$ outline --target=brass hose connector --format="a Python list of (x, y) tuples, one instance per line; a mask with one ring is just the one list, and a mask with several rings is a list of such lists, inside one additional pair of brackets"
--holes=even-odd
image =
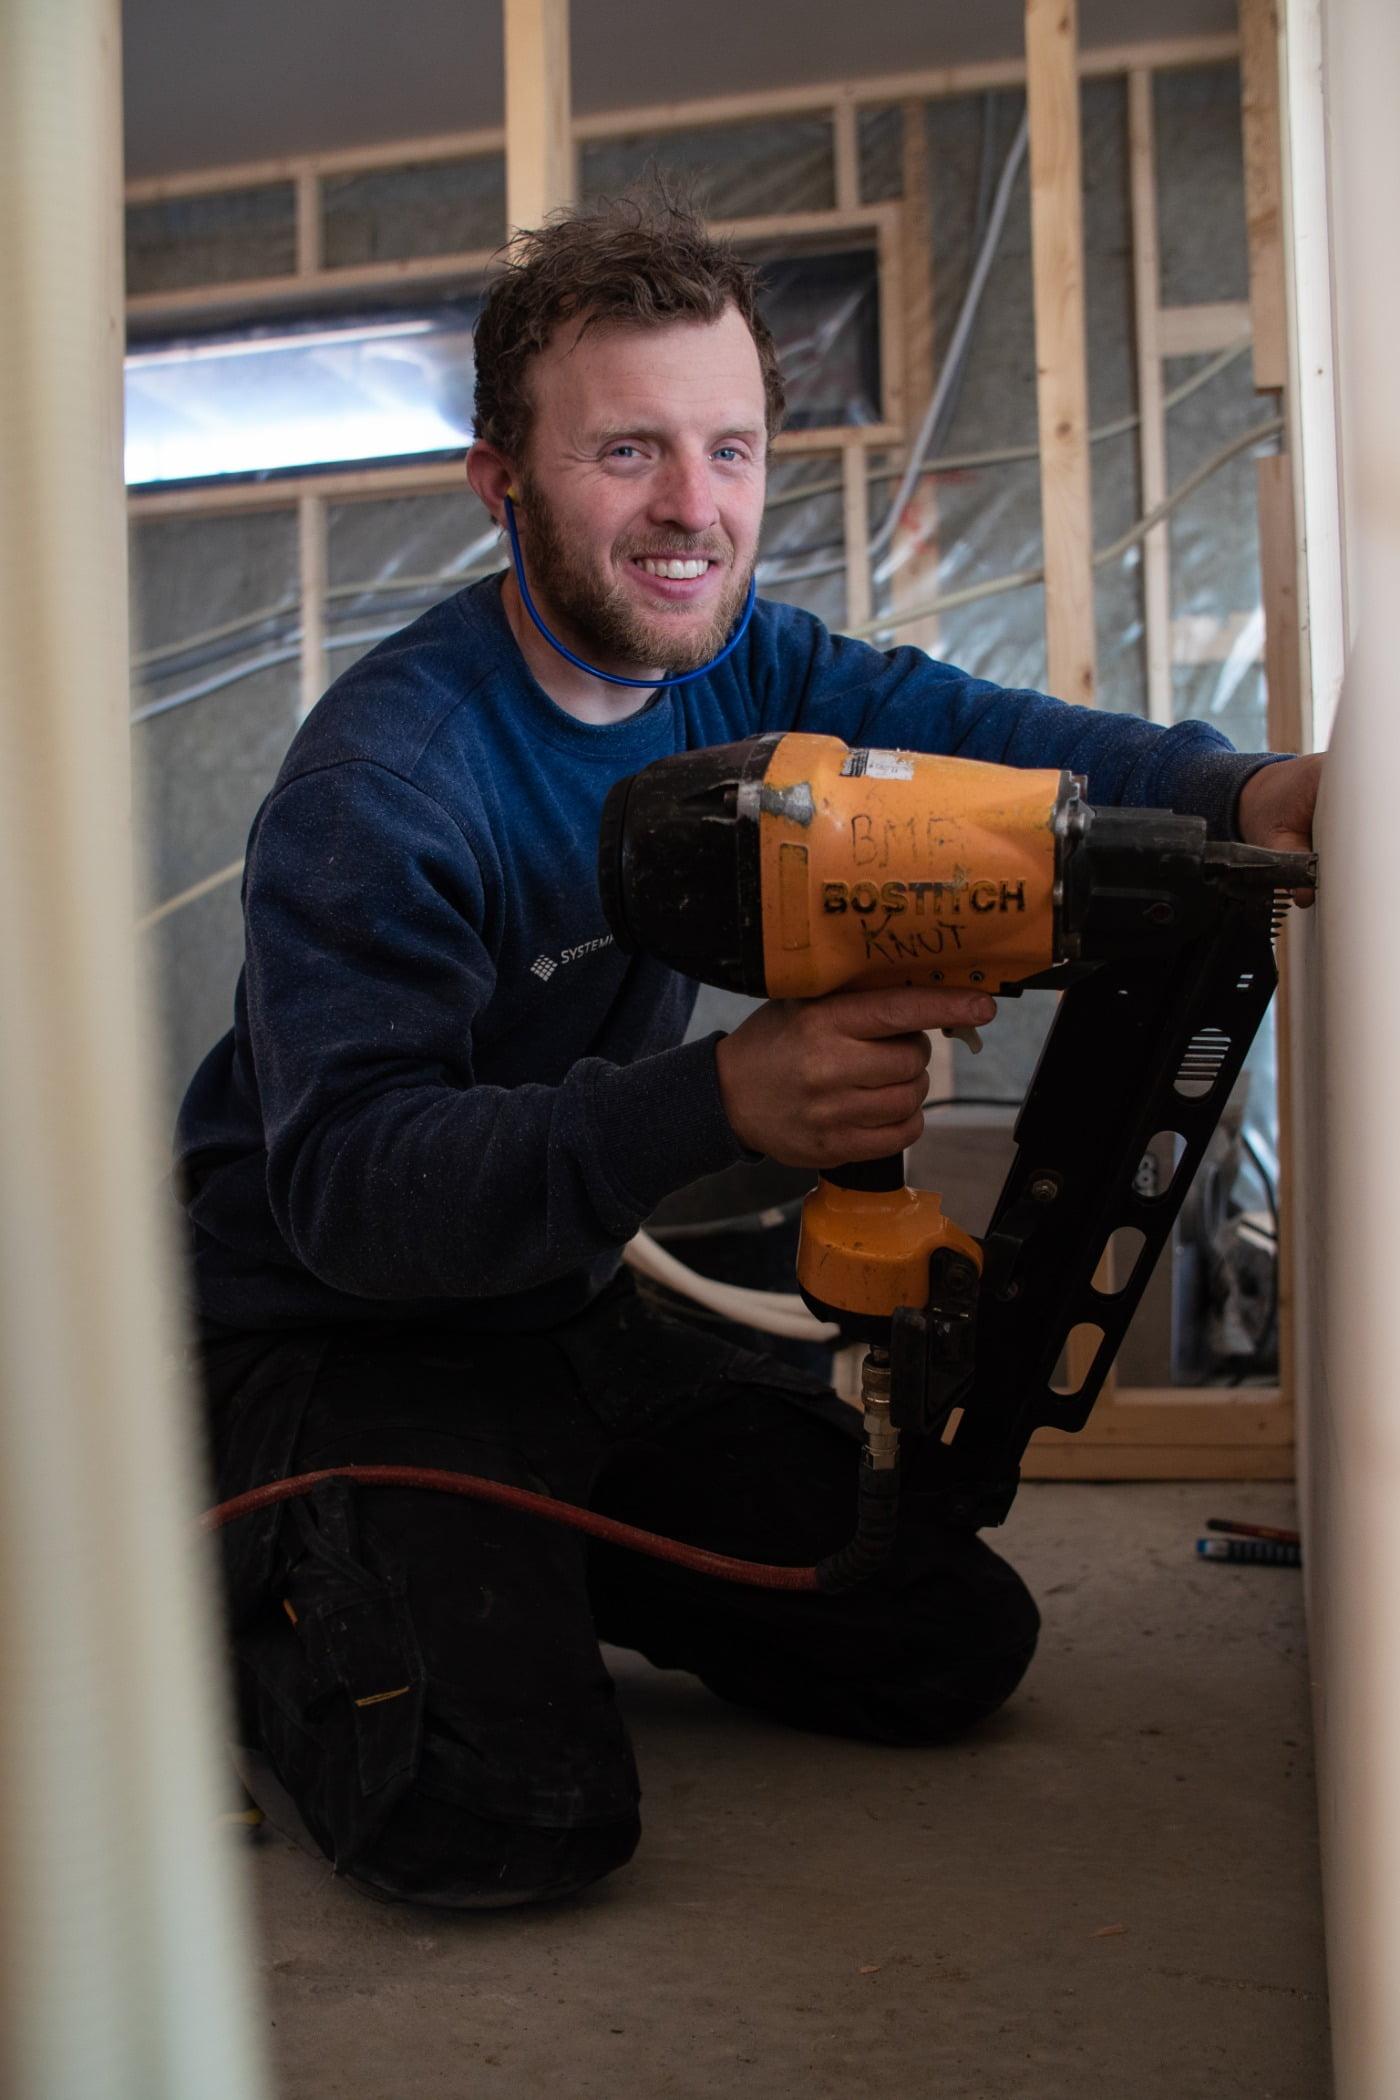
[(899, 1432), (891, 1420), (891, 1361), (887, 1349), (870, 1348), (862, 1366), (863, 1445), (859, 1470), (856, 1530), (847, 1545), (816, 1566), (818, 1588), (829, 1595), (855, 1589), (881, 1575), (891, 1563), (896, 1537), (899, 1485)]
[(868, 1350), (862, 1366), (861, 1380), (864, 1444), (863, 1461), (875, 1471), (890, 1471), (898, 1464), (899, 1432), (891, 1422), (891, 1363), (888, 1351), (873, 1347)]

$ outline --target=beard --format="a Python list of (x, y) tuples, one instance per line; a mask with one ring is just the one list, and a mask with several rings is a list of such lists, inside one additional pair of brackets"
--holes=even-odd
[[(685, 607), (651, 613), (635, 605), (623, 586), (588, 566), (572, 545), (551, 505), (528, 475), (519, 476), (522, 550), (527, 554), (534, 584), (569, 627), (586, 654), (618, 660), (642, 669), (657, 667), (672, 674), (699, 669), (724, 647), (746, 598), (757, 556), (742, 570), (729, 566), (713, 608), (699, 627), (689, 624), (697, 614)], [(687, 536), (672, 531), (664, 534), (667, 555), (680, 559), (703, 557), (732, 564), (734, 549), (726, 535)]]

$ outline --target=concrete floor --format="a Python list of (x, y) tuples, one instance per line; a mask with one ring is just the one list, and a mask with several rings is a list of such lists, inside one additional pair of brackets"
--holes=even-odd
[(612, 1653), (642, 1772), (646, 1837), (633, 1865), (584, 1899), (553, 1909), (463, 1917), (370, 1904), (277, 1836), (249, 1845), (278, 2100), (653, 2100), (706, 2095), (896, 2100), (1323, 2100), (1330, 2090), (1301, 1593), (1296, 1572), (1200, 1564), (1192, 1544), (1207, 1514), (1290, 1521), (1291, 1490), (1275, 1486), (1027, 1486), (1002, 1537), (1046, 1612), (1041, 1652), (1017, 1701), (975, 1739), (950, 1750), (902, 1753), (788, 1733), (721, 1706), (696, 1683)]

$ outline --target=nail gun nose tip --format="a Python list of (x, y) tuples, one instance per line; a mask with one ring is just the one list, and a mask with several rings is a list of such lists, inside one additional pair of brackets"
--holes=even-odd
[(1318, 872), (1316, 855), (1303, 854), (1279, 855), (1280, 864), (1273, 872), (1272, 885), (1276, 894), (1312, 893), (1316, 889)]

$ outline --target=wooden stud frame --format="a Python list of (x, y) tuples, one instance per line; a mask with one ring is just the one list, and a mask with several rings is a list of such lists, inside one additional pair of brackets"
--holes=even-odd
[[(1166, 432), (1163, 404), (1164, 385), (1160, 341), (1160, 262), (1157, 220), (1152, 74), (1138, 67), (1129, 76), (1129, 150), (1138, 394), (1141, 504), (1144, 515), (1161, 502), (1167, 493)], [(1172, 653), (1168, 525), (1164, 519), (1143, 542), (1144, 619), (1148, 712), (1150, 719), (1165, 726), (1172, 721)]]
[(570, 119), (570, 0), (504, 0), (507, 193), (507, 229), (539, 226), (549, 211), (573, 202), (575, 185), (575, 158)]
[[(777, 453), (831, 453), (841, 460), (849, 625), (858, 626), (869, 613), (869, 456), (907, 442), (910, 413), (922, 403), (928, 374), (909, 370), (911, 336), (931, 326), (932, 270), (909, 281), (906, 205), (861, 203), (858, 124), (861, 108), (918, 102), (1029, 84), (1026, 62), (1001, 61), (573, 117), (572, 142), (773, 117), (826, 114), (832, 123), (836, 208), (735, 220), (722, 227), (742, 243), (810, 242), (864, 234), (877, 248), (884, 419), (875, 425), (784, 433)], [(287, 181), (294, 186), (297, 268), (282, 277), (132, 296), (126, 309), (133, 322), (244, 315), (331, 296), (486, 278), (494, 250), (327, 269), (321, 246), (321, 183), (333, 175), (502, 152), (505, 130), (498, 127), (306, 157), (272, 160), (130, 182), (125, 195), (133, 205)], [(1283, 1334), (1283, 1389), (1119, 1389), (1102, 1399), (1084, 1433), (1041, 1431), (1027, 1454), (1027, 1478), (1288, 1478), (1292, 1473), (1291, 1337)], [(1162, 309), (1157, 281), (1150, 97), (1154, 72), (1221, 63), (1241, 56), (1241, 38), (1230, 35), (1164, 40), (1078, 52), (1078, 78), (1128, 77), (1144, 509), (1164, 475), (1147, 474), (1149, 452), (1162, 446), (1161, 361), (1251, 340), (1251, 308), (1243, 303)], [(132, 497), (132, 519), (297, 507), (304, 606), (301, 676), (303, 706), (314, 696), (325, 660), (326, 508), (332, 503), (457, 490), (464, 480), (456, 461), (408, 468), (356, 468), (220, 489), (175, 489)], [(1267, 68), (1268, 38), (1257, 19), (1245, 24), (1246, 59), (1253, 38), (1254, 75), (1244, 91), (1254, 341), (1273, 294), (1269, 242), (1276, 242), (1277, 96)], [(1292, 537), (1285, 462), (1261, 461), (1261, 552), (1264, 564), (1273, 741), (1285, 749), (1297, 688), (1297, 612), (1282, 584)], [(1152, 715), (1167, 716), (1172, 642), (1164, 573), (1145, 593)], [(1277, 370), (1277, 336), (1256, 371)], [(1271, 11), (1273, 0), (1242, 0), (1243, 11)], [(1288, 1181), (1285, 1102), (1282, 1180)]]
[(1076, 0), (1026, 0), (1030, 191), (1048, 686), (1066, 700), (1092, 704), (1096, 689), (1096, 650), (1089, 451)]

